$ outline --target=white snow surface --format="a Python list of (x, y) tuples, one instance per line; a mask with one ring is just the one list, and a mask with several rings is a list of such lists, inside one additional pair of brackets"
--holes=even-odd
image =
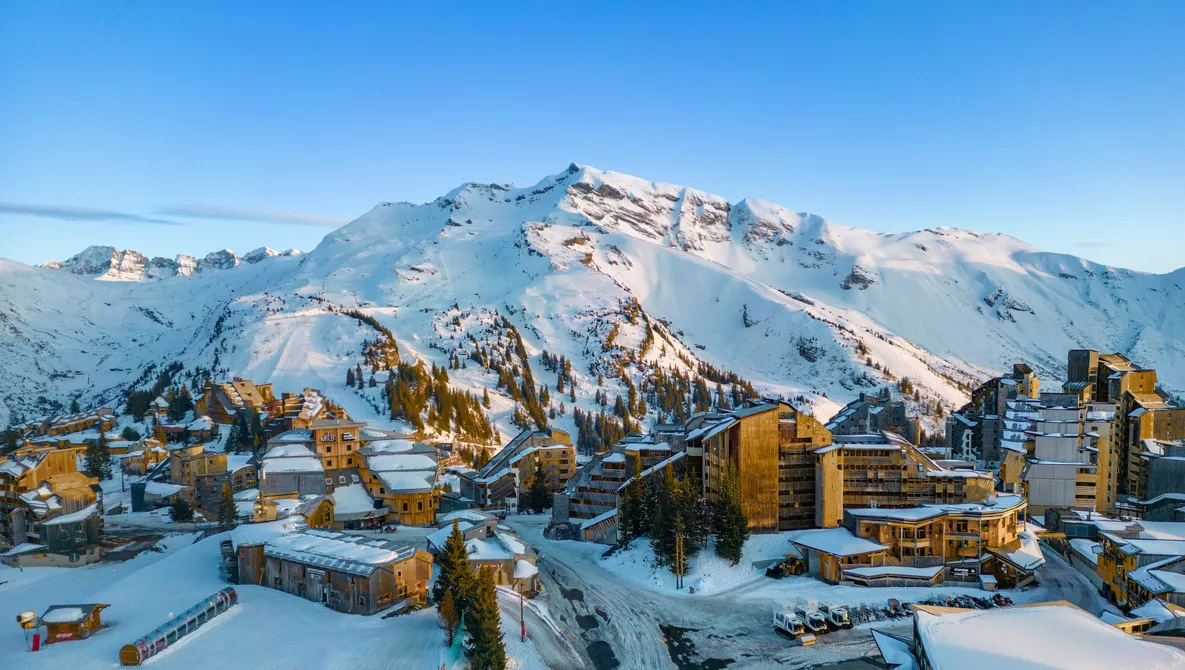
[(1146, 670), (1185, 668), (1185, 653), (1169, 646), (1142, 641), (1123, 632), (1087, 613), (1072, 607), (1052, 605), (981, 610), (937, 616), (922, 612), (917, 613), (917, 628), (934, 670), (1048, 670), (1052, 669), (1081, 670), (1087, 668), (1139, 668)]
[[(165, 262), (110, 248), (93, 248), (53, 269), (0, 260), (0, 375), (10, 390), (0, 404), (0, 425), (13, 415), (40, 416), (39, 396), (66, 404), (74, 393), (113, 403), (150, 362), (210, 366), (216, 353), (229, 372), (283, 389), (320, 388), (356, 418), (381, 420), (375, 389), (347, 390), (343, 372), (374, 332), (328, 307), (358, 308), (394, 331), (405, 359), (418, 357), (443, 365), (469, 334), (489, 325), (497, 312), (517, 325), (533, 358), (544, 349), (571, 359), (579, 391), (577, 404), (589, 408), (596, 386), (588, 366), (642, 342), (644, 324), (621, 320), (621, 303), (636, 298), (657, 334), (643, 361), (687, 369), (680, 356), (736, 372), (767, 394), (804, 395), (823, 419), (838, 409), (840, 401), (891, 382), (854, 353), (859, 341), (868, 349), (867, 357), (918, 387), (923, 402), (941, 401), (949, 410), (967, 400), (957, 384), (973, 384), (1021, 359), (1043, 374), (1061, 377), (1067, 349), (1084, 347), (1121, 352), (1157, 371), (1168, 390), (1185, 390), (1185, 368), (1173, 365), (1185, 352), (1185, 269), (1160, 276), (1104, 266), (1073, 256), (1041, 252), (1012, 237), (945, 228), (886, 235), (837, 224), (752, 198), (733, 203), (701, 191), (577, 165), (527, 188), (468, 183), (427, 204), (383, 203), (329, 235), (309, 254), (271, 256), (265, 248), (241, 258), (230, 251)], [(494, 384), (493, 374), (471, 365), (450, 375), (453, 386), (473, 392)], [(504, 427), (514, 403), (495, 392), (490, 415)], [(621, 325), (614, 344), (605, 341), (612, 324)], [(556, 426), (572, 430), (571, 411)], [(600, 390), (622, 392), (616, 379)]]
[[(149, 662), (146, 667), (189, 669), (222, 668), (327, 668), (335, 670), (392, 668), (411, 670), (440, 667), (443, 640), (432, 609), (390, 619), (343, 614), (283, 592), (259, 586), (238, 585), (239, 604)], [(11, 605), (12, 611), (32, 610), (43, 613), (50, 605), (66, 603), (110, 603), (101, 615), (108, 626), (87, 640), (50, 645), (35, 654), (28, 651), (22, 631), (15, 625), (0, 626), (0, 667), (30, 670), (73, 668), (84, 670), (118, 667), (118, 649), (165, 622), (172, 614), (181, 612), (228, 585), (219, 578), (220, 541), (228, 536), (223, 533), (178, 548), (163, 544), (164, 553), (147, 552), (127, 562), (98, 564), (77, 568), (0, 568), (0, 602)], [(235, 529), (271, 530), (276, 524), (255, 524)], [(323, 635), (330, 635), (349, 644), (325, 644)]]

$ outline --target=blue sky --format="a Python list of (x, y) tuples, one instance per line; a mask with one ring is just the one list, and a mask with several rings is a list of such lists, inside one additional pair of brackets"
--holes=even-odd
[(111, 2), (0, 3), (0, 255), (29, 263), (65, 258), (89, 244), (110, 244), (159, 256), (267, 246), (311, 248), (328, 231), (384, 200), (427, 201), (468, 180), (528, 185), (575, 162), (703, 189), (729, 198), (758, 197), (850, 225), (891, 232), (946, 225), (1013, 234), (1039, 247), (1157, 273), (1185, 264), (1185, 39), (1185, 2), (905, 3), (872, 2), (720, 3), (430, 3), (408, 8), (395, 3)]

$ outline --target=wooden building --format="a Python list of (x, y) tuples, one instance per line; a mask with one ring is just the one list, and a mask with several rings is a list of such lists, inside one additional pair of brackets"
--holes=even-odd
[(229, 382), (214, 383), (208, 380), (201, 395), (195, 403), (195, 415), (208, 416), (215, 423), (226, 425), (234, 423), (240, 413), (261, 412), (266, 411), (274, 399), (271, 384), (256, 384), (249, 380), (236, 377)]
[(100, 612), (110, 605), (94, 603), (93, 604), (55, 605), (48, 608), (45, 613), (41, 615), (40, 621), (45, 627), (47, 632), (45, 644), (49, 644), (69, 640), (86, 639), (103, 628)]
[(899, 435), (885, 432), (875, 435), (843, 435), (834, 437), (834, 444), (816, 449), (817, 465), (816, 473), (815, 524), (820, 527), (834, 527), (842, 521), (844, 507), (869, 507), (906, 508), (928, 503), (956, 503), (982, 501), (993, 492), (995, 479), (991, 473), (974, 470), (948, 469), (941, 466)]
[(475, 502), (480, 509), (496, 509), (517, 501), (519, 490), (529, 487), (536, 463), (542, 463), (550, 492), (554, 493), (562, 491), (566, 483), (576, 472), (575, 452), (568, 433), (552, 428), (534, 431), (525, 429), (489, 460), (479, 471), (460, 473), (460, 494)]
[(1005, 587), (1021, 587), (1032, 581), (1034, 571), (1045, 563), (1034, 533), (1025, 533), (1026, 501), (1022, 496), (993, 496), (981, 503), (931, 504), (906, 509), (862, 508), (845, 510), (844, 526), (852, 535), (886, 546), (881, 570), (856, 570), (848, 581), (879, 582), (875, 585), (899, 585), (920, 578), (932, 583), (947, 581), (979, 582), (986, 575)]
[(831, 434), (819, 421), (783, 402), (755, 402), (745, 407), (723, 413), (721, 418), (705, 423), (687, 435), (686, 442), (689, 454), (694, 447), (701, 450), (704, 495), (710, 504), (715, 502), (727, 465), (735, 466), (739, 477), (742, 506), (754, 532), (768, 532), (813, 527), (815, 520), (815, 498), (816, 482), (814, 450), (831, 444)]
[(284, 591), (345, 613), (370, 615), (407, 600), (424, 603), (427, 595), (427, 583), (431, 578), (433, 559), (429, 552), (390, 541), (317, 530), (280, 535), (261, 544), (240, 544), (237, 549), (241, 583), (257, 584)]
[(438, 506), (439, 492), (436, 486), (439, 468), (434, 458), (436, 451), (428, 445), (417, 445), (406, 441), (392, 441), (369, 444), (360, 456), (363, 460), (363, 466), (360, 471), (363, 482), (373, 497), (381, 501), (389, 510), (388, 519), (393, 523), (422, 526), (434, 525)]

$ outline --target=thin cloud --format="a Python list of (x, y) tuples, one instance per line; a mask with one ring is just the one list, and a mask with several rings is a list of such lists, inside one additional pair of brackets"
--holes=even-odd
[(304, 212), (204, 205), (174, 205), (155, 210), (157, 214), (188, 218), (239, 221), (247, 221), (315, 226), (338, 227), (348, 223), (350, 219)]
[(1070, 246), (1074, 248), (1087, 249), (1091, 249), (1104, 248), (1113, 246), (1113, 243), (1104, 241), (1085, 241), (1071, 244)]
[(40, 205), (0, 202), (0, 214), (9, 214), (70, 221), (89, 221), (131, 224), (146, 224), (175, 226), (183, 224), (167, 219), (101, 209), (58, 205)]

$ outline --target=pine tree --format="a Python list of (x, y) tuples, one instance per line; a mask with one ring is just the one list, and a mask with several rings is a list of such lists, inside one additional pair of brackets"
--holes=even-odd
[(237, 519), (237, 514), (236, 507), (229, 482), (224, 482), (223, 490), (219, 505), (218, 516), (221, 529), (227, 529), (233, 528)]
[(474, 576), (463, 534), (459, 531), (458, 522), (454, 519), (453, 528), (442, 550), (437, 556), (435, 561), (438, 568), (438, 574), (433, 590), (433, 597), (437, 602), (441, 601), (446, 591), (451, 593), (458, 613), (465, 613), (473, 599)]
[(549, 494), (546, 484), (545, 474), (541, 460), (537, 460), (536, 466), (528, 495), (528, 505), (533, 513), (540, 514), (550, 507)]
[(70, 411), (73, 414), (79, 414), (80, 410), (79, 404), (76, 398), (71, 400)]
[(716, 535), (716, 554), (730, 561), (732, 565), (738, 564), (742, 555), (743, 546), (748, 536), (748, 520), (743, 511), (740, 498), (739, 481), (735, 466), (729, 463), (724, 476), (713, 515), (714, 528)]
[(17, 448), (17, 433), (13, 428), (9, 427), (4, 432), (2, 438), (0, 441), (0, 453), (7, 453), (13, 451)]
[(483, 388), (483, 393), (482, 404), (487, 410), (490, 406), (490, 400), (487, 388)]
[(355, 384), (355, 377), (353, 368), (347, 368), (346, 383), (347, 387), (353, 387)]
[(242, 447), (239, 439), (238, 426), (232, 423), (228, 431), (227, 443), (228, 447), (236, 453), (241, 453)]
[(106, 433), (100, 429), (98, 439), (87, 447), (85, 458), (87, 471), (102, 480), (110, 479), (112, 475), (111, 461)]
[(371, 388), (375, 388), (377, 385), (377, 381), (373, 373), (369, 376), (368, 385)]
[(440, 624), (445, 633), (446, 646), (452, 646), (459, 622), (460, 614), (458, 611), (451, 591), (446, 590), (443, 595), (437, 606)]
[(476, 596), (470, 610), (470, 646), (468, 652), (469, 666), (471, 670), (506, 670), (506, 656), (498, 604), (496, 598), (493, 570), (488, 567), (483, 567), (477, 581)]
[(357, 387), (360, 389), (364, 388), (364, 380), (362, 372), (361, 365), (357, 363), (355, 373), (355, 378), (357, 382)]
[(630, 541), (646, 532), (646, 525), (647, 519), (643, 518), (644, 511), (642, 502), (643, 490), (640, 459), (631, 459), (631, 478), (626, 487), (625, 495), (622, 500), (619, 511), (619, 543), (623, 546), (628, 545)]
[(172, 518), (174, 522), (183, 522), (192, 521), (194, 517), (193, 509), (185, 499), (178, 497), (171, 505)]

